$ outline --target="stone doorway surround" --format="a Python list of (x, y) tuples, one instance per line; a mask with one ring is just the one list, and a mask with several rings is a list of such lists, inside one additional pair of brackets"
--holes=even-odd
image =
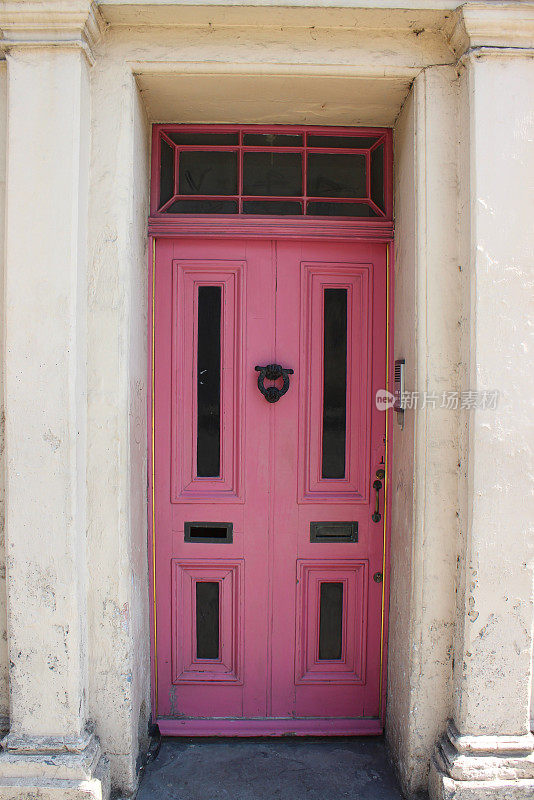
[(6, 570), (8, 652), (0, 647), (0, 704), (10, 726), (0, 757), (0, 798), (107, 798), (111, 788), (130, 796), (136, 787), (136, 760), (145, 747), (150, 698), (146, 469), (146, 370), (148, 142), (150, 121), (217, 122), (271, 122), (394, 126), (396, 155), (395, 356), (407, 358), (409, 388), (419, 392), (499, 389), (498, 410), (407, 410), (404, 429), (393, 424), (393, 497), (387, 734), (395, 765), (408, 798), (429, 786), (432, 800), (534, 797), (534, 762), (529, 720), (533, 610), (528, 470), (532, 457), (531, 426), (532, 370), (526, 368), (532, 259), (531, 198), (534, 61), (534, 3), (466, 2), (407, 0), (250, 0), (246, 3), (172, 2), (91, 4), (85, 0), (5, 0), (0, 7), (0, 27), (6, 60), (0, 67), (0, 148), (8, 153), (0, 194), (6, 208), (3, 277), (3, 368)]

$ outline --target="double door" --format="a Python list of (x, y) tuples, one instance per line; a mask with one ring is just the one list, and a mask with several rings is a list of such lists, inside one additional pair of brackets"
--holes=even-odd
[(154, 288), (154, 526), (155, 660), (158, 722), (163, 733), (191, 735), (342, 734), (379, 732), (383, 660), (383, 624), (385, 413), (375, 407), (375, 393), (386, 384), (386, 245), (379, 243), (346, 243), (284, 240), (162, 239), (156, 241)]

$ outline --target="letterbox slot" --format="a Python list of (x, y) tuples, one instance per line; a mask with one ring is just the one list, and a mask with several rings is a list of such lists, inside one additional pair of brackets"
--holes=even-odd
[(184, 522), (184, 541), (198, 543), (232, 543), (233, 539), (233, 523), (207, 522)]
[(358, 541), (358, 523), (354, 521), (350, 522), (310, 522), (310, 542), (315, 543), (354, 543)]

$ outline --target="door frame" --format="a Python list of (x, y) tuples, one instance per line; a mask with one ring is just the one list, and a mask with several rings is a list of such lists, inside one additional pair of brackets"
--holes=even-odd
[[(371, 233), (367, 226), (350, 224), (346, 226), (338, 221), (321, 221), (303, 225), (301, 220), (288, 223), (287, 219), (254, 220), (252, 225), (247, 220), (210, 219), (189, 217), (185, 220), (151, 221), (149, 226), (148, 337), (148, 379), (150, 389), (148, 393), (148, 537), (150, 600), (151, 672), (152, 722), (157, 723), (158, 664), (157, 659), (156, 582), (155, 558), (156, 536), (154, 490), (155, 417), (154, 412), (155, 374), (155, 292), (156, 240), (160, 238), (200, 238), (223, 239), (227, 237), (293, 239), (363, 242), (369, 241), (382, 242), (386, 248), (386, 328), (386, 363), (385, 388), (390, 392), (393, 385), (393, 310), (394, 294), (393, 289), (394, 263), (393, 230), (386, 233), (382, 230)], [(384, 485), (382, 612), (381, 615), (379, 723), (382, 729), (385, 721), (387, 682), (387, 643), (389, 610), (391, 497), (391, 434), (393, 418), (393, 408), (386, 410), (386, 434), (385, 455), (386, 475)], [(198, 735), (203, 735), (202, 724), (198, 725)], [(237, 735), (230, 725), (228, 735)], [(271, 735), (267, 726), (262, 735)], [(377, 733), (370, 729), (361, 734)], [(253, 735), (250, 731), (239, 735)]]

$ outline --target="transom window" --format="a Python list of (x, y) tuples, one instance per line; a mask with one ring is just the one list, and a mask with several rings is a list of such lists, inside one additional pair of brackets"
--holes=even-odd
[(237, 215), (392, 219), (391, 178), (391, 130), (383, 128), (298, 128), (287, 126), (211, 126), (155, 125), (153, 129), (153, 166), (152, 215)]

